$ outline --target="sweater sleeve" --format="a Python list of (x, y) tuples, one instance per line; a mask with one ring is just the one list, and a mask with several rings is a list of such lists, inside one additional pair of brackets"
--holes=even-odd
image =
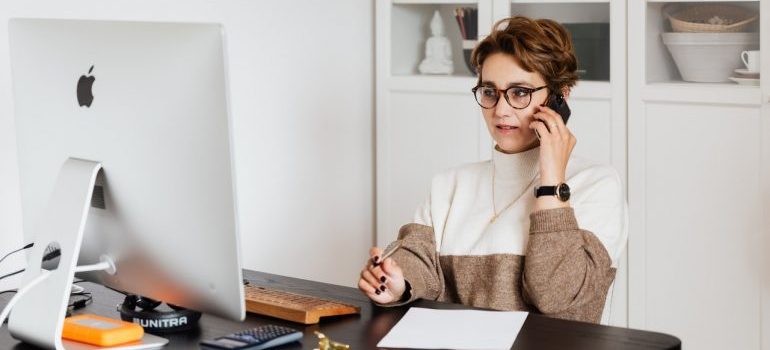
[(603, 244), (593, 233), (579, 228), (573, 208), (560, 208), (533, 212), (530, 216), (530, 237), (524, 260), (524, 267), (522, 275), (522, 292), (524, 300), (545, 315), (560, 318), (599, 323), (607, 293), (615, 275), (615, 270), (611, 265), (611, 259)]
[(400, 230), (398, 237), (402, 244), (401, 248), (391, 256), (402, 269), (405, 279), (410, 287), (409, 293), (400, 301), (381, 306), (397, 306), (407, 304), (418, 299), (436, 300), (444, 289), (444, 280), (439, 261), (436, 246), (433, 227), (411, 223), (403, 226)]

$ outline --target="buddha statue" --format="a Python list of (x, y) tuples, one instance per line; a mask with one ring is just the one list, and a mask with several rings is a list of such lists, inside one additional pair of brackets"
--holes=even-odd
[(448, 38), (444, 34), (444, 24), (438, 10), (436, 10), (430, 23), (431, 37), (427, 39), (425, 50), (425, 59), (417, 66), (421, 74), (451, 74), (453, 71), (451, 44)]

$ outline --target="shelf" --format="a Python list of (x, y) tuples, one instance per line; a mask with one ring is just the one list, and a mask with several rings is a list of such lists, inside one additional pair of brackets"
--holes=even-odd
[[(478, 8), (478, 1), (445, 1), (435, 2), (422, 0), (424, 1), (409, 1), (399, 2), (392, 7), (391, 20), (393, 24), (390, 29), (390, 58), (392, 75), (403, 75), (418, 74), (418, 66), (425, 56), (425, 50), (426, 42), (431, 35), (430, 24), (435, 11), (439, 11), (444, 25), (444, 35), (448, 40), (451, 46), (451, 53), (454, 74), (471, 74), (466, 66), (462, 46), (462, 37), (454, 15), (455, 8), (466, 7)], [(488, 24), (480, 22), (477, 28), (487, 28)]]
[(467, 94), (471, 96), (470, 90), (476, 85), (477, 77), (473, 76), (437, 76), (415, 75), (409, 76), (395, 76), (390, 78), (389, 87), (391, 91), (411, 92), (440, 93)]
[(609, 1), (593, 1), (587, 2), (583, 1), (563, 0), (548, 0), (544, 1), (538, 0), (516, 0), (511, 3), (511, 15), (515, 15), (520, 14), (532, 18), (548, 18), (561, 23), (610, 23), (610, 12)]
[(699, 104), (742, 105), (759, 106), (762, 102), (762, 96), (760, 87), (756, 86), (745, 86), (732, 83), (699, 83), (677, 82), (665, 82), (648, 84), (642, 88), (641, 94), (642, 101), (648, 102), (698, 103)]
[[(678, 67), (674, 60), (670, 50), (663, 42), (661, 33), (669, 33), (673, 31), (669, 21), (663, 14), (664, 7), (670, 4), (680, 4), (690, 6), (696, 3), (709, 3), (714, 1), (664, 1), (648, 0), (644, 6), (646, 14), (644, 43), (645, 49), (645, 82), (649, 84), (683, 81), (682, 76)], [(731, 75), (734, 68), (743, 68), (740, 58), (740, 51), (758, 49), (760, 38), (756, 45), (746, 43), (743, 48), (728, 45), (722, 46), (726, 49), (716, 49), (712, 46), (708, 47), (702, 46), (693, 46), (689, 50), (700, 50), (702, 56), (712, 56), (709, 62), (719, 67), (718, 61), (727, 63), (731, 58), (733, 67), (725, 67), (724, 79)], [(739, 6), (759, 14), (759, 1), (732, 1), (732, 6)], [(746, 29), (747, 32), (758, 32), (759, 19)], [(679, 52), (686, 52), (682, 46), (678, 46)], [(724, 85), (735, 85), (730, 82)], [(691, 67), (690, 63), (685, 66)], [(710, 70), (716, 72), (715, 68)]]
[(478, 2), (471, 0), (393, 0), (393, 4), (402, 5), (420, 5), (431, 4), (435, 5), (456, 4), (475, 4)]
[(546, 3), (555, 4), (580, 4), (601, 3), (609, 3), (611, 0), (588, 0), (590, 1), (582, 0), (511, 0), (511, 4), (548, 4)]
[(698, 3), (715, 3), (748, 2), (758, 2), (761, 0), (679, 0), (675, 1), (669, 0), (647, 0), (647, 2), (652, 3), (689, 3), (693, 2)]

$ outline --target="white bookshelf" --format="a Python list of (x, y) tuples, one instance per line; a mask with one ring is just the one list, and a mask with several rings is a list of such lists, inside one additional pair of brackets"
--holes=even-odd
[(646, 3), (744, 3), (757, 2), (759, 1), (736, 0), (679, 0), (675, 1), (669, 0), (647, 0)]
[(743, 105), (759, 107), (762, 102), (760, 87), (740, 85), (732, 83), (692, 83), (680, 81), (669, 82), (649, 83), (642, 87), (640, 96), (643, 101), (650, 102), (661, 102), (703, 104), (730, 105)]
[[(629, 260), (629, 326), (675, 334), (690, 349), (770, 349), (770, 291), (761, 285), (761, 273), (767, 273), (768, 253), (756, 247), (761, 242), (770, 243), (770, 180), (770, 107), (769, 103), (770, 54), (762, 57), (760, 86), (746, 86), (733, 83), (697, 83), (683, 81), (676, 65), (661, 38), (661, 33), (672, 30), (661, 10), (669, 4), (694, 5), (701, 3), (727, 3), (759, 12), (760, 20), (746, 31), (759, 31), (759, 47), (770, 47), (768, 24), (770, 5), (766, 0), (748, 1), (677, 1), (641, 0), (629, 2), (628, 31), (628, 46), (628, 148), (630, 213)], [(723, 276), (718, 282), (712, 276)]]
[(393, 0), (392, 3), (394, 5), (401, 5), (405, 4), (412, 5), (464, 5), (470, 3), (475, 3), (474, 1), (460, 0)]
[(599, 3), (603, 3), (607, 4), (610, 3), (610, 0), (597, 0), (593, 1), (577, 0), (511, 0), (510, 3), (513, 4), (562, 4), (567, 5), (571, 4), (576, 5), (586, 5)]

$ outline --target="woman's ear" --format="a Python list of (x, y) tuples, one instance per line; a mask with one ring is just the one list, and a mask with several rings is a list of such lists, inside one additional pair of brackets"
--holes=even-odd
[(567, 87), (566, 87), (562, 89), (562, 95), (565, 100), (568, 98), (570, 93), (571, 89)]

